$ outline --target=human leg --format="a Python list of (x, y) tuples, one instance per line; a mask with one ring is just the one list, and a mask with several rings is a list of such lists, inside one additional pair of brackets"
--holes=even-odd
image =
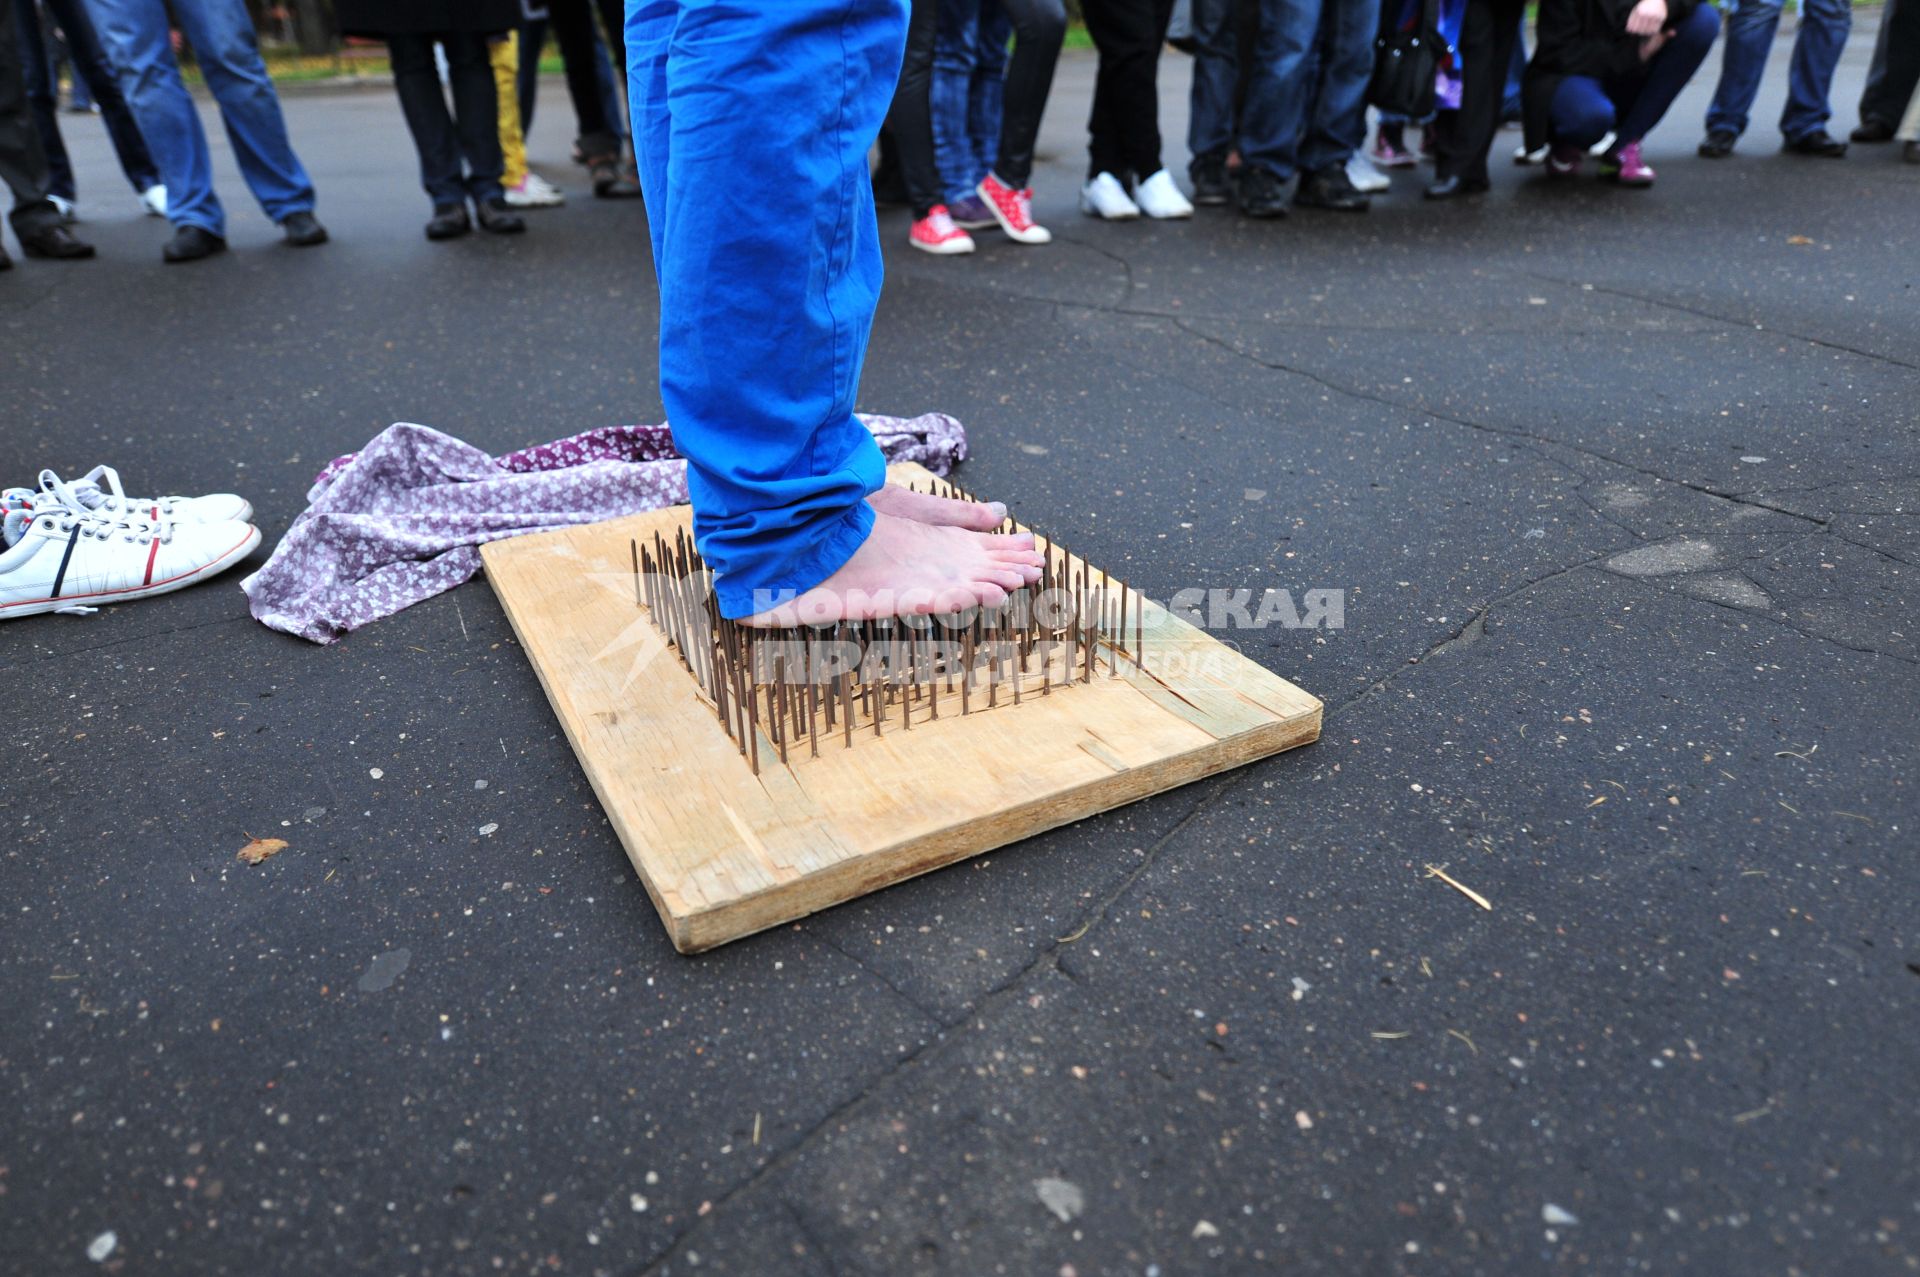
[(48, 177), (48, 194), (72, 202), (77, 194), (73, 170), (58, 127), (57, 108), (58, 87), (45, 33), (33, 0), (20, 0), (15, 16), (17, 29), (12, 33), (19, 53), (18, 65), (22, 73), (24, 93), (32, 124), (37, 132)]
[(1100, 54), (1089, 127), (1090, 176), (1111, 172), (1124, 183), (1130, 178), (1143, 179), (1160, 170), (1160, 137), (1158, 125), (1157, 69), (1171, 8), (1171, 0), (1084, 0), (1082, 11), (1090, 34)]
[[(865, 159), (897, 80), (906, 16), (904, 6), (879, 0), (811, 0), (749, 8), (676, 0), (636, 0), (627, 25), (635, 126), (656, 246), (661, 304), (660, 385), (677, 444), (688, 458), (697, 545), (714, 570), (722, 613), (743, 618), (819, 585), (848, 564), (881, 518), (864, 499), (884, 484), (884, 465), (873, 439), (851, 412), (880, 280), (881, 262)], [(768, 184), (792, 193), (804, 215), (801, 228), (731, 211)], [(740, 172), (754, 173), (753, 191), (741, 190)]]
[(1436, 176), (1442, 180), (1452, 176), (1467, 184), (1483, 187), (1489, 183), (1488, 155), (1500, 121), (1505, 97), (1507, 72), (1524, 10), (1524, 0), (1467, 0), (1460, 41), (1463, 76), (1461, 103), (1457, 111), (1442, 113), (1437, 140)]
[(517, 88), (519, 31), (515, 30), (490, 42), (489, 61), (495, 85), (496, 105), (496, 132), (502, 154), (502, 184), (509, 188), (518, 187), (528, 175), (524, 137), (520, 126)]
[(1017, 190), (1027, 187), (1031, 174), (1035, 142), (1067, 25), (1062, 0), (999, 0), (1014, 28), (1014, 49), (1008, 63), (1003, 118), (993, 172), (1005, 186)]
[(1549, 108), (1549, 136), (1556, 145), (1584, 150), (1594, 145), (1614, 129), (1618, 113), (1615, 104), (1599, 80), (1588, 76), (1565, 76), (1556, 89)]
[(1866, 82), (1859, 105), (1861, 123), (1876, 120), (1890, 126), (1900, 121), (1908, 103), (1920, 85), (1920, 0), (1889, 0), (1883, 11), (1881, 25)]
[(208, 87), (217, 102), (242, 175), (268, 217), (277, 224), (298, 212), (310, 212), (316, 203), (312, 183), (291, 146), (276, 92), (259, 53), (255, 29), (242, 0), (174, 0), (173, 9), (197, 58)]
[(930, 115), (936, 165), (948, 203), (969, 194), (980, 173), (975, 169), (969, 125), (970, 105), (977, 52), (976, 45), (979, 0), (936, 0), (935, 31), (929, 86)]
[(1800, 22), (1789, 67), (1789, 97), (1780, 121), (1781, 133), (1790, 143), (1822, 131), (1831, 114), (1830, 91), (1838, 61), (1851, 29), (1852, 11), (1850, 0), (1800, 0)]
[(912, 0), (902, 70), (888, 116), (911, 209), (916, 220), (926, 217), (932, 208), (945, 202), (935, 155), (930, 98), (934, 44), (938, 10), (937, 0)]
[(466, 163), (465, 191), (478, 204), (502, 198), (504, 159), (498, 132), (498, 101), (484, 36), (470, 31), (444, 35), (440, 41), (447, 57), (449, 83), (454, 103), (454, 124), (460, 152)]
[(435, 209), (464, 204), (467, 187), (461, 169), (459, 142), (453, 119), (449, 115), (434, 58), (434, 37), (420, 34), (399, 34), (388, 37), (390, 64), (402, 111), (418, 153), (422, 185)]
[(1726, 19), (1726, 36), (1719, 81), (1706, 117), (1708, 133), (1725, 132), (1737, 136), (1745, 131), (1780, 20), (1782, 0), (1736, 0)]
[(60, 25), (67, 41), (76, 86), (83, 86), (98, 106), (123, 172), (137, 192), (143, 192), (160, 183), (158, 168), (136, 122), (82, 0), (45, 0), (47, 10)]
[(211, 161), (207, 140), (192, 99), (185, 88), (172, 51), (166, 9), (160, 0), (89, 0), (89, 13), (114, 65), (123, 69), (126, 98), (168, 192), (167, 217), (177, 227), (194, 226), (216, 237), (224, 237), (224, 211), (212, 186)]
[(1299, 163), (1302, 172), (1324, 172), (1343, 167), (1365, 141), (1366, 92), (1373, 70), (1374, 42), (1379, 24), (1379, 0), (1325, 0), (1320, 20), (1318, 88), (1310, 105), (1305, 132), (1300, 144)]
[(1705, 59), (1719, 28), (1719, 23), (1709, 6), (1702, 5), (1679, 23), (1673, 35), (1647, 63), (1629, 103), (1623, 103), (1615, 129), (1621, 147), (1640, 142), (1661, 119)]
[(1317, 36), (1321, 0), (1260, 0), (1258, 35), (1253, 53), (1240, 137), (1240, 152), (1245, 170), (1257, 170), (1282, 183), (1293, 176), (1311, 89), (1304, 72)]

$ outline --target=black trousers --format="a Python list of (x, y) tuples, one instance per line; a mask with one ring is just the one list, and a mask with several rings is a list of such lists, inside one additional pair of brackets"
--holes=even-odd
[(1524, 0), (1467, 0), (1460, 40), (1460, 52), (1464, 68), (1461, 105), (1458, 110), (1442, 111), (1435, 117), (1436, 175), (1442, 178), (1456, 176), (1473, 183), (1489, 180), (1488, 157), (1503, 109), (1507, 73), (1524, 10)]
[(1173, 0), (1083, 0), (1082, 10), (1089, 34), (1100, 54), (1089, 126), (1089, 177), (1107, 171), (1124, 182), (1152, 175), (1162, 167), (1158, 111), (1157, 70), (1173, 7)]
[(902, 71), (889, 112), (883, 137), (890, 137), (914, 218), (924, 218), (932, 207), (945, 202), (935, 159), (930, 101), (934, 42), (937, 25), (938, 0), (911, 0), (909, 27)]
[[(501, 197), (504, 162), (498, 135), (498, 100), (485, 36), (477, 33), (397, 34), (388, 38), (392, 71), (404, 114), (419, 154), (423, 186), (435, 207), (463, 204), (468, 197), (481, 201)], [(436, 69), (433, 48), (437, 42), (445, 51), (453, 103), (451, 116)]]
[(1004, 83), (1002, 124), (994, 172), (1005, 183), (1018, 190), (1030, 184), (1037, 135), (1068, 23), (1062, 0), (1001, 0), (1001, 6), (1013, 26), (1014, 44)]
[(25, 236), (60, 223), (59, 213), (47, 197), (49, 190), (48, 164), (25, 92), (21, 51), (13, 0), (0, 0), (0, 177), (11, 190), (14, 202), (10, 219), (16, 233)]
[[(83, 85), (98, 106), (124, 173), (137, 193), (159, 182), (158, 172), (81, 0), (45, 0), (47, 15), (61, 29), (76, 85)], [(17, 12), (27, 90), (48, 162), (52, 193), (73, 200), (77, 194), (73, 169), (56, 121), (57, 80), (51, 59), (47, 57), (46, 35), (33, 0), (20, 0)]]
[(1861, 120), (1873, 117), (1898, 126), (1920, 81), (1920, 0), (1887, 0), (1859, 107)]
[[(540, 47), (550, 29), (561, 54), (569, 95), (575, 110), (582, 151), (589, 156), (609, 155), (619, 150), (619, 139), (626, 134), (626, 122), (608, 117), (606, 100), (599, 76), (599, 34), (595, 28), (595, 5), (586, 0), (547, 0), (548, 17), (531, 21), (522, 27), (519, 103), (523, 133), (531, 129), (536, 96)], [(624, 86), (627, 74), (624, 47), (624, 6), (616, 0), (595, 0), (605, 24), (607, 53), (615, 82)]]

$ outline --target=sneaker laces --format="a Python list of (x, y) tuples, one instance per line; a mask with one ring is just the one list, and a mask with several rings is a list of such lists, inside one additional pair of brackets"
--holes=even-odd
[[(0, 496), (10, 500), (23, 493), (25, 498), (6, 513), (8, 527), (17, 513), (30, 520), (43, 515), (55, 519), (62, 532), (71, 532), (79, 526), (83, 535), (106, 541), (117, 534), (130, 543), (148, 543), (156, 539), (170, 545), (177, 520), (157, 502), (132, 503), (121, 490), (118, 475), (111, 467), (98, 466), (87, 476), (72, 482), (64, 481), (51, 469), (41, 471), (39, 491), (12, 489)], [(97, 479), (106, 479), (110, 494), (102, 494)]]

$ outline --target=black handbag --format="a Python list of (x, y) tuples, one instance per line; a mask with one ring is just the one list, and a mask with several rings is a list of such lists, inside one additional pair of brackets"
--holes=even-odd
[(1395, 29), (1377, 39), (1375, 68), (1368, 88), (1368, 101), (1381, 111), (1420, 120), (1434, 114), (1437, 92), (1436, 80), (1440, 64), (1452, 50), (1439, 31), (1439, 0), (1423, 0), (1420, 15), (1412, 30)]

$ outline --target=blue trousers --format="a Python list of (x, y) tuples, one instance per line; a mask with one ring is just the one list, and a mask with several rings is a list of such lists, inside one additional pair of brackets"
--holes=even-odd
[[(121, 166), (136, 191), (143, 192), (159, 181), (157, 170), (120, 89), (81, 0), (46, 0), (46, 15), (61, 27), (73, 73), (73, 104), (77, 109), (87, 101), (97, 101)], [(23, 0), (16, 8), (27, 94), (48, 160), (51, 193), (72, 201), (77, 195), (74, 173), (57, 124), (57, 86), (53, 59), (47, 56), (45, 34), (33, 0)]]
[(930, 94), (936, 165), (949, 202), (970, 194), (996, 162), (1003, 119), (1011, 19), (997, 0), (938, 0)]
[(1251, 84), (1244, 109), (1240, 147), (1243, 162), (1264, 168), (1283, 180), (1298, 172), (1310, 173), (1344, 165), (1365, 139), (1366, 90), (1371, 77), (1379, 19), (1379, 0), (1262, 0)]
[(1602, 79), (1584, 76), (1565, 76), (1550, 103), (1550, 134), (1554, 141), (1588, 149), (1612, 130), (1621, 144), (1641, 141), (1658, 123), (1706, 57), (1720, 25), (1714, 8), (1703, 4), (1678, 26), (1672, 38), (1635, 75)]
[[(1780, 120), (1781, 133), (1791, 142), (1822, 129), (1830, 117), (1829, 93), (1838, 61), (1850, 32), (1852, 18), (1850, 0), (1802, 0), (1800, 25), (1788, 71), (1788, 101)], [(1782, 0), (1726, 0), (1730, 6), (1720, 80), (1705, 121), (1708, 131), (1745, 132), (1781, 16)]]
[[(195, 225), (217, 235), (225, 235), (225, 213), (213, 188), (209, 145), (192, 99), (182, 81), (169, 41), (167, 9), (161, 0), (87, 0), (100, 37), (123, 74), (127, 99), (168, 191), (168, 217), (176, 225)], [(240, 170), (266, 214), (276, 223), (297, 212), (312, 210), (315, 200), (312, 184), (291, 147), (276, 92), (259, 54), (256, 33), (242, 0), (173, 0), (172, 7), (218, 105)]]
[(629, 0), (626, 34), (634, 136), (661, 300), (659, 383), (673, 438), (688, 461), (696, 545), (715, 573), (719, 607), (730, 618), (765, 610), (826, 579), (848, 559), (871, 532), (874, 514), (864, 498), (885, 484), (884, 460), (871, 434), (853, 416), (854, 401), (882, 279), (882, 257), (867, 162), (901, 69), (908, 19), (907, 0)]

